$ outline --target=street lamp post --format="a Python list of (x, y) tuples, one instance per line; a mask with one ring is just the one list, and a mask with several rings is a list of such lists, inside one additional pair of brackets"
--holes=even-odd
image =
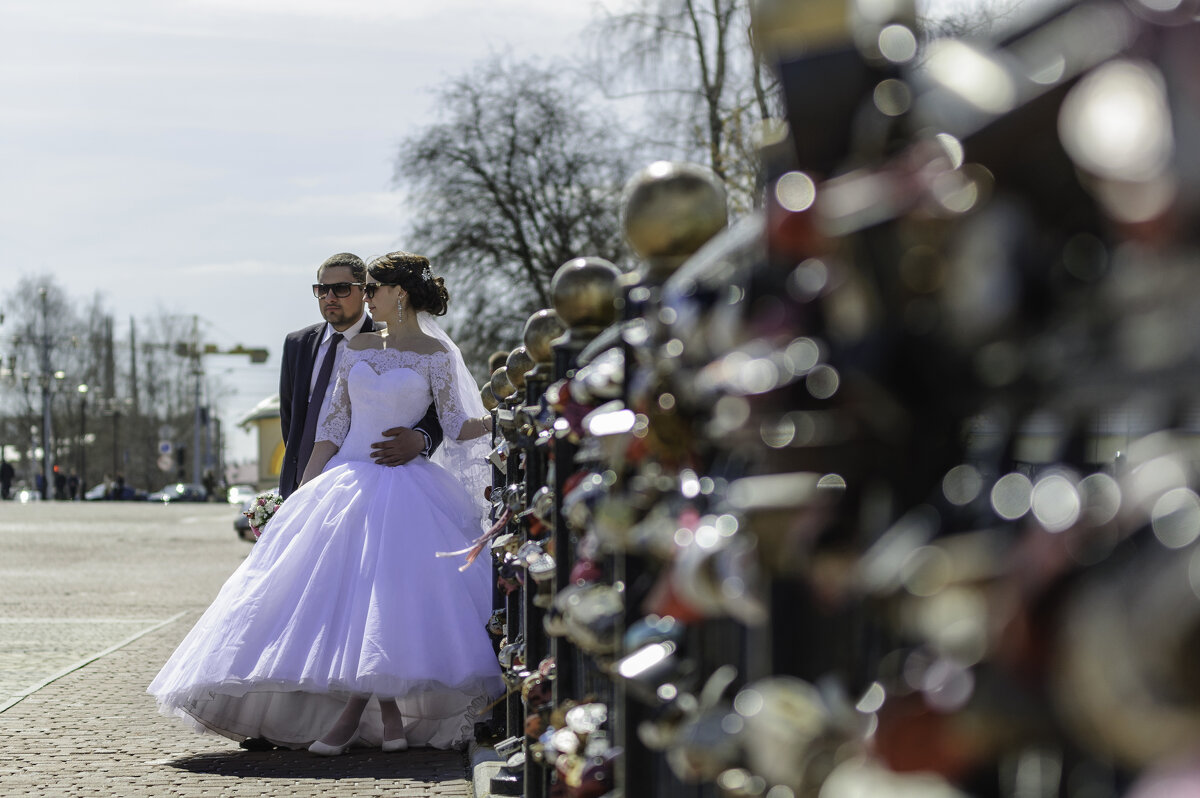
[(119, 427), (120, 409), (115, 403), (111, 406), (112, 426), (112, 477), (115, 481), (120, 473), (119, 458)]
[(121, 464), (120, 419), (123, 411), (133, 405), (129, 398), (118, 398), (114, 396), (101, 399), (99, 406), (101, 412), (111, 417), (112, 429), (112, 467), (111, 478), (120, 482), (118, 475), (122, 474)]
[(80, 422), (79, 445), (79, 496), (81, 501), (88, 485), (86, 474), (86, 454), (85, 450), (86, 440), (86, 403), (89, 386), (85, 384), (80, 384), (77, 389), (80, 397)]
[(201, 435), (205, 420), (204, 410), (201, 404), (201, 380), (203, 376), (198, 360), (192, 371), (194, 379), (194, 407), (192, 473), (192, 484), (200, 484), (202, 480), (202, 466)]
[(41, 303), (42, 326), (40, 387), (42, 391), (42, 471), (44, 483), (43, 498), (50, 498), (53, 487), (53, 461), (52, 446), (51, 401), (52, 374), (50, 366), (47, 289), (43, 287), (39, 291)]

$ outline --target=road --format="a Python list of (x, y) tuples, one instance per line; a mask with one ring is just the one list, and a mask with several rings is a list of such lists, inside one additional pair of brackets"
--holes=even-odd
[(231, 527), (237, 508), (219, 504), (79, 503), (4, 503), (0, 503), (0, 796), (336, 796), (390, 795), (459, 797), (473, 795), (464, 753), (423, 749), (393, 755), (363, 750), (335, 758), (319, 758), (302, 751), (245, 752), (223, 737), (194, 734), (177, 721), (159, 715), (145, 687), (252, 545), (238, 539)]

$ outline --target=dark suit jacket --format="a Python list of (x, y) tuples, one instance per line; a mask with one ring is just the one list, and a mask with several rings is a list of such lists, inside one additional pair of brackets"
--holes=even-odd
[[(285, 453), (280, 475), (280, 493), (285, 498), (294, 491), (306, 465), (297, 462), (299, 443), (305, 424), (308, 406), (308, 391), (319, 346), (325, 326), (323, 322), (292, 332), (286, 336), (283, 349), (279, 392), (281, 424)], [(423, 418), (413, 427), (429, 434), (432, 444), (430, 453), (440, 445), (444, 436), (432, 403)], [(375, 329), (374, 320), (365, 312), (359, 331)]]

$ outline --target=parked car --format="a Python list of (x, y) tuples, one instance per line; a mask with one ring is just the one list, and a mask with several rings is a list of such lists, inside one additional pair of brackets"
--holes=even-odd
[(203, 502), (207, 500), (207, 493), (203, 484), (192, 483), (172, 483), (165, 486), (160, 490), (150, 494), (147, 500), (167, 503), (179, 501), (188, 502)]
[(249, 511), (254, 498), (252, 496), (245, 499), (240, 505), (239, 512), (233, 521), (233, 525), (235, 532), (241, 539), (252, 543), (257, 540), (250, 526), (249, 520), (245, 513)]
[(112, 499), (129, 501), (134, 500), (145, 500), (146, 494), (127, 485), (120, 489), (120, 495), (114, 497), (110, 495), (110, 486), (106, 483), (101, 483), (88, 490), (83, 494), (83, 499), (87, 501), (112, 500)]
[(247, 500), (254, 497), (258, 492), (253, 485), (246, 484), (237, 484), (229, 487), (226, 494), (227, 501), (231, 504), (241, 505)]

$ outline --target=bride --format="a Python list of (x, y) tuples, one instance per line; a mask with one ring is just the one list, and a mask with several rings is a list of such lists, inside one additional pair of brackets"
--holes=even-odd
[[(483, 437), (492, 427), (459, 351), (432, 318), (445, 313), (449, 294), (424, 257), (398, 252), (377, 258), (369, 267), (365, 295), (373, 317), (387, 324), (384, 332), (358, 335), (349, 343), (300, 488), (281, 506), (253, 550), (148, 687), (163, 713), (181, 716), (199, 731), (210, 730), (237, 740), (262, 738), (277, 745), (333, 756), (359, 744), (394, 751), (417, 745), (449, 748), (467, 742), (477, 713), (502, 691), (498, 663), (484, 626), (491, 611), (490, 575), (484, 562), (460, 572), (451, 560), (435, 558), (435, 552), (457, 550), (479, 535), (488, 475)], [(375, 464), (370, 447), (382, 429), (415, 423), (433, 400), (447, 438), (433, 462), (420, 458), (398, 468)]]

